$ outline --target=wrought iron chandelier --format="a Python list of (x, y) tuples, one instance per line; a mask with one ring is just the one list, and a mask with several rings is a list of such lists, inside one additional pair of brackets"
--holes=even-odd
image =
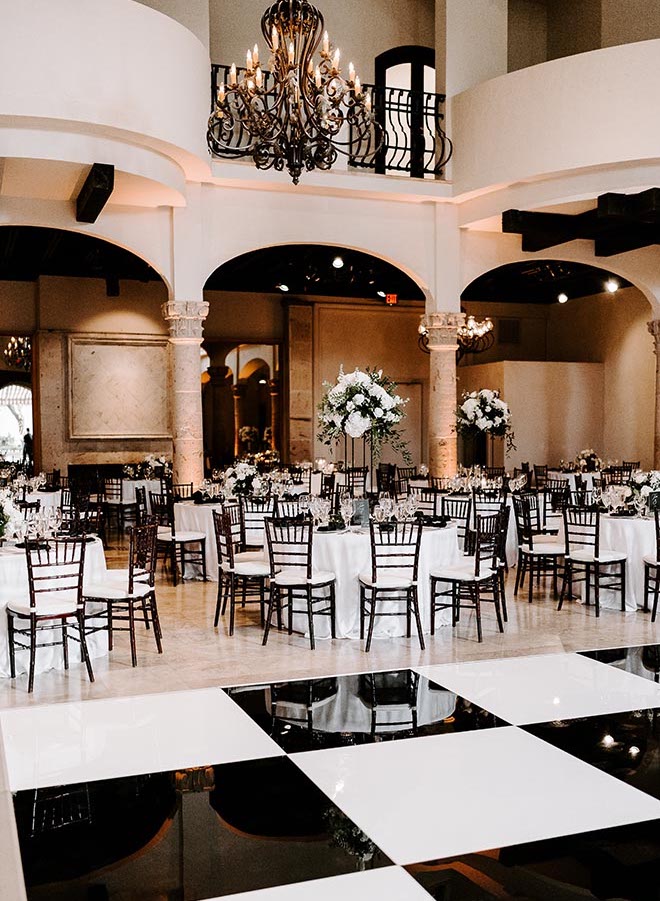
[[(458, 361), (467, 353), (481, 353), (494, 345), (494, 324), (491, 318), (487, 317), (482, 320), (477, 320), (471, 313), (467, 318), (465, 324), (457, 329), (457, 346)], [(430, 353), (428, 329), (423, 325), (419, 325), (418, 330), (419, 335), (418, 340), (419, 348), (426, 353)]]
[(3, 352), (3, 356), (6, 364), (9, 368), (30, 371), (32, 364), (32, 353), (31, 338), (20, 336), (11, 336)]
[[(217, 86), (216, 106), (208, 122), (207, 143), (214, 154), (231, 157), (251, 156), (258, 169), (288, 170), (294, 184), (298, 183), (303, 170), (330, 169), (340, 153), (348, 155), (369, 135), (373, 156), (383, 144), (383, 129), (373, 116), (371, 92), (364, 90), (351, 62), (346, 79), (341, 75), (339, 50), (331, 46), (321, 12), (305, 0), (278, 0), (262, 15), (261, 28), (270, 52), (267, 73), (260, 66), (258, 45), (247, 51), (245, 70), (238, 70), (233, 63), (226, 82)], [(319, 61), (314, 60), (319, 47)]]

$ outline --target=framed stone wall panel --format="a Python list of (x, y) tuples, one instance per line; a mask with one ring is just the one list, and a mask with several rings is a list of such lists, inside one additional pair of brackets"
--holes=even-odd
[(169, 403), (168, 339), (106, 334), (102, 335), (73, 335), (68, 337), (67, 395), (69, 439), (158, 439), (171, 438)]

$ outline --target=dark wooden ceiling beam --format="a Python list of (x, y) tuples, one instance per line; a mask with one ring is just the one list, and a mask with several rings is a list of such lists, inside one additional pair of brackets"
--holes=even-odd
[(114, 166), (109, 164), (94, 163), (76, 199), (76, 218), (77, 222), (94, 223), (111, 196), (114, 186)]

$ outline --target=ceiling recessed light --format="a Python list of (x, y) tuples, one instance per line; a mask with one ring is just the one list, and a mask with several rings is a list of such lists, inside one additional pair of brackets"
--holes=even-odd
[(619, 284), (617, 280), (610, 278), (605, 283), (605, 288), (608, 293), (614, 293), (619, 289)]
[(344, 265), (344, 261), (342, 257), (341, 256), (337, 256), (333, 259), (332, 263), (333, 267), (337, 269), (341, 269)]
[(560, 304), (565, 304), (568, 300), (568, 296), (564, 293), (563, 292), (558, 295), (557, 299)]
[(387, 296), (385, 291), (379, 290), (377, 292), (378, 297), (384, 298)]
[(283, 283), (279, 283), (276, 287), (281, 291), (285, 293), (289, 291), (289, 286)]
[(261, 385), (265, 385), (267, 384), (267, 380), (264, 378), (261, 379), (260, 378), (258, 383)]

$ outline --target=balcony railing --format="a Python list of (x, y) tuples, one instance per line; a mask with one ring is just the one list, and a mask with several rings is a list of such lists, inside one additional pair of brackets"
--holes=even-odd
[[(349, 166), (371, 170), (381, 174), (399, 173), (418, 178), (428, 177), (441, 178), (444, 174), (444, 168), (452, 155), (453, 145), (443, 128), (445, 95), (372, 85), (364, 85), (371, 90), (374, 114), (384, 133), (384, 141), (380, 149), (376, 149), (374, 131), (355, 142), (354, 152), (349, 158)], [(249, 141), (245, 131), (239, 124), (233, 133), (228, 150), (223, 150), (222, 156), (239, 158), (251, 154), (245, 149)], [(230, 66), (214, 64), (211, 70), (211, 111), (215, 108), (216, 89), (221, 82), (228, 83)], [(267, 89), (271, 86), (272, 76), (270, 72), (264, 71), (264, 84)], [(243, 70), (238, 69), (239, 78)]]

